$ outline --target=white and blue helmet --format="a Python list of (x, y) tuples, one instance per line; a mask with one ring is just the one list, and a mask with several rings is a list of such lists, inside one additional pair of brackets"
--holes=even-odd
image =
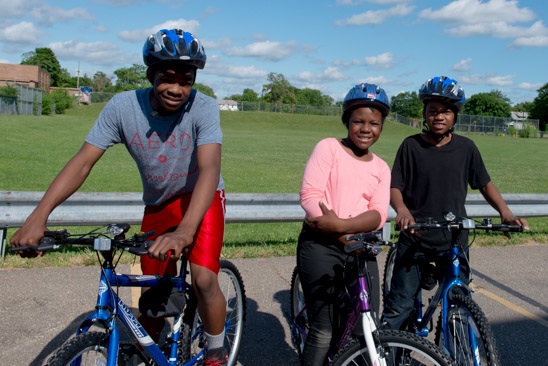
[(431, 100), (438, 100), (452, 105), (457, 112), (461, 111), (466, 99), (465, 98), (465, 94), (463, 89), (456, 80), (450, 78), (445, 76), (441, 76), (437, 77), (434, 77), (426, 81), (419, 90), (419, 99), (425, 104)]
[(342, 120), (344, 124), (348, 123), (352, 110), (357, 107), (362, 106), (368, 106), (373, 107), (379, 110), (384, 118), (389, 114), (390, 108), (390, 101), (385, 91), (380, 87), (374, 84), (363, 83), (354, 86), (346, 95), (343, 102), (343, 111)]
[(199, 69), (203, 69), (206, 62), (206, 56), (205, 51), (199, 40), (190, 33), (179, 29), (163, 29), (152, 35), (147, 38), (143, 47), (143, 58), (145, 65), (149, 67), (161, 62), (168, 61), (174, 61), (179, 62), (193, 66)]

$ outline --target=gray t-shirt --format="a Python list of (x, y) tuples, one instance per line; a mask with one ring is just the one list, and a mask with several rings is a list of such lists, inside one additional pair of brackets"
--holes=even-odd
[[(158, 205), (176, 196), (193, 191), (198, 177), (197, 146), (208, 144), (222, 144), (219, 109), (215, 99), (193, 90), (185, 106), (177, 113), (165, 117), (153, 111), (150, 105), (149, 98), (152, 88), (119, 93), (110, 100), (100, 114), (85, 141), (103, 150), (118, 143), (123, 143), (135, 161), (141, 176), (143, 187), (143, 200), (146, 205)], [(217, 190), (225, 189), (221, 176)]]

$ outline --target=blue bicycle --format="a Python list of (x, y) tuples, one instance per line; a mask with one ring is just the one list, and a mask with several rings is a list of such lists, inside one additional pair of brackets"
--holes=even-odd
[[(10, 248), (12, 252), (23, 250), (45, 251), (58, 249), (67, 245), (79, 245), (92, 246), (96, 252), (101, 269), (95, 310), (81, 323), (76, 335), (55, 351), (45, 365), (52, 366), (79, 365), (104, 365), (108, 366), (131, 365), (157, 365), (186, 366), (202, 364), (207, 345), (197, 310), (196, 298), (191, 285), (186, 278), (188, 273), (186, 257), (182, 256), (179, 275), (174, 277), (147, 275), (118, 274), (115, 270), (122, 253), (127, 252), (137, 255), (147, 254), (147, 248), (153, 243), (145, 239), (154, 232), (139, 232), (126, 239), (125, 235), (131, 226), (127, 224), (111, 224), (81, 235), (72, 235), (66, 230), (48, 231), (38, 246), (33, 246)], [(229, 353), (229, 365), (235, 366), (242, 339), (246, 315), (246, 301), (244, 285), (240, 273), (234, 264), (225, 260), (220, 261), (219, 283), (226, 300), (225, 346)], [(156, 344), (135, 317), (130, 307), (123, 302), (118, 293), (119, 287), (148, 287), (161, 290), (156, 293), (159, 301), (148, 308), (163, 312), (167, 317), (172, 317), (170, 332), (165, 332), (164, 340)]]
[[(430, 256), (418, 259), (422, 276), (421, 283), (423, 289), (431, 290), (439, 283), (437, 290), (428, 300), (428, 305), (423, 313), (423, 295), (421, 289), (415, 299), (415, 307), (405, 326), (407, 330), (423, 337), (427, 337), (433, 329), (433, 318), (437, 308), (441, 309), (436, 325), (435, 336), (435, 343), (444, 349), (459, 366), (494, 366), (500, 364), (495, 339), (487, 318), (481, 308), (471, 297), (473, 290), (460, 278), (461, 272), (460, 262), (463, 258), (462, 253), (467, 253), (467, 248), (462, 248), (455, 239), (449, 250), (439, 252), (434, 256)], [(520, 226), (501, 224), (493, 224), (489, 218), (478, 222), (468, 218), (457, 218), (453, 213), (447, 213), (444, 221), (436, 221), (430, 218), (425, 222), (417, 223), (409, 226), (408, 230), (422, 231), (427, 230), (439, 230), (444, 229), (450, 231), (452, 238), (457, 238), (462, 231), (467, 230), (474, 232), (478, 230), (510, 232), (520, 232), (524, 229)], [(397, 248), (393, 246), (387, 255), (384, 271), (383, 290), (384, 299), (389, 294), (391, 283), (396, 258)], [(434, 266), (434, 262), (447, 264), (445, 270), (441, 270)], [(469, 245), (473, 244), (473, 237)]]

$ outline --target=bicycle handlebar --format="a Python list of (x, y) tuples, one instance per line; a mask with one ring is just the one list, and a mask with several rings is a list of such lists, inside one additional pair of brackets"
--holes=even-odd
[[(447, 220), (441, 221), (436, 221), (432, 218), (428, 218), (425, 222), (419, 222), (408, 226), (407, 230), (433, 230), (437, 229), (458, 230), (472, 230), (476, 229), (488, 231), (515, 232), (523, 232), (523, 226), (519, 225), (497, 224), (493, 224), (489, 218), (484, 219), (479, 223), (477, 223), (472, 219), (464, 217), (462, 218), (457, 218), (450, 213), (445, 215)], [(396, 230), (401, 230), (398, 224), (395, 227)]]
[(353, 243), (345, 244), (344, 249), (345, 253), (349, 254), (355, 252), (363, 250), (368, 254), (376, 256), (381, 252), (380, 245), (390, 245), (382, 239), (382, 231), (377, 231), (375, 232), (361, 233), (353, 235), (347, 236), (346, 239), (348, 241), (354, 241)]
[(38, 245), (33, 245), (12, 247), (7, 250), (10, 252), (16, 252), (29, 250), (33, 251), (42, 252), (59, 249), (62, 245), (76, 245), (93, 246), (96, 251), (109, 251), (115, 249), (121, 249), (129, 252), (135, 255), (143, 255), (148, 253), (148, 248), (152, 245), (154, 241), (146, 240), (147, 237), (154, 234), (154, 231), (146, 232), (137, 232), (129, 238), (120, 237), (120, 235), (128, 231), (131, 225), (123, 223), (121, 224), (113, 224), (107, 225), (107, 233), (99, 233), (92, 231), (85, 234), (81, 234), (72, 236), (66, 229), (55, 231), (44, 231), (44, 237), (40, 240)]

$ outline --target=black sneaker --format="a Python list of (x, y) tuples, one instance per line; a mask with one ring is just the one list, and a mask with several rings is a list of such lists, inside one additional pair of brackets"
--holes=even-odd
[(221, 348), (210, 349), (206, 352), (204, 365), (207, 366), (224, 366), (228, 365), (228, 354), (225, 348), (223, 347), (219, 347)]

